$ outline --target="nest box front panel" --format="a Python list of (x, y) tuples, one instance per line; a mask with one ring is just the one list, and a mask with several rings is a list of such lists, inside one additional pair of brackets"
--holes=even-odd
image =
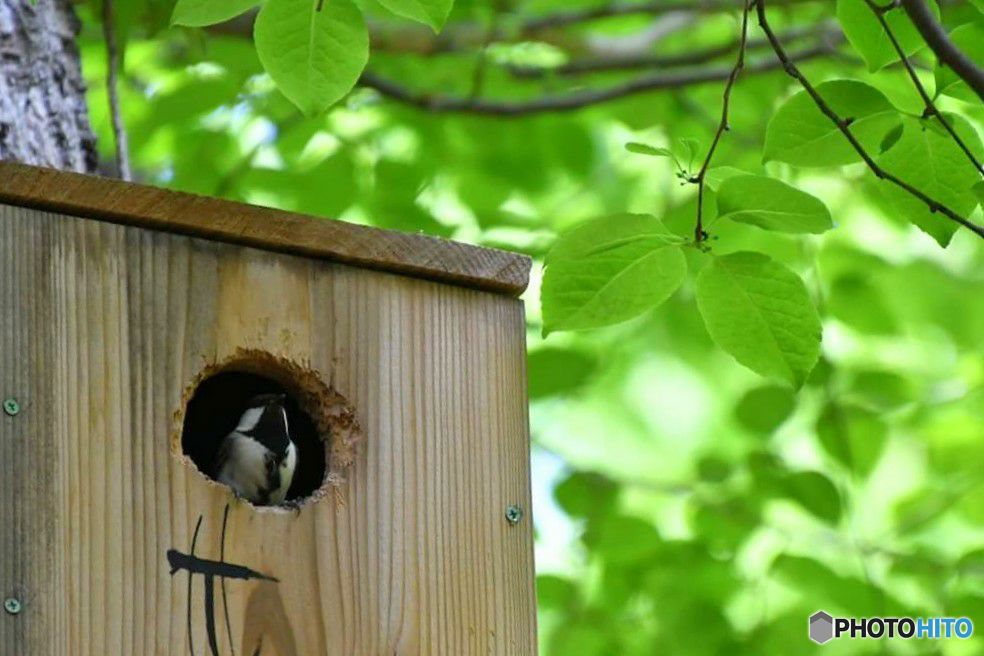
[[(0, 416), (0, 592), (23, 599), (23, 612), (0, 618), (0, 643), (18, 653), (255, 655), (530, 654), (535, 653), (532, 546), (530, 503), (522, 305), (504, 296), (194, 238), (0, 205), (0, 372), (4, 394), (19, 401), (18, 413)], [(301, 451), (312, 487), (296, 492), (292, 507), (254, 507), (209, 477), (207, 447), (243, 385), (264, 385), (281, 387), (316, 436)], [(188, 436), (187, 409), (197, 390), (226, 374), (198, 406), (199, 432)]]

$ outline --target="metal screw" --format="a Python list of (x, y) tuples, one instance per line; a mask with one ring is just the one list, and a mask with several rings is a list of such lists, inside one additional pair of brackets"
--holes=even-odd
[(3, 404), (3, 410), (7, 415), (12, 417), (18, 414), (20, 410), (20, 406), (16, 399), (15, 400), (13, 397), (4, 399)]
[(22, 609), (21, 602), (15, 598), (11, 597), (5, 599), (3, 605), (6, 612), (12, 615), (16, 615), (20, 613)]
[(510, 525), (514, 526), (520, 522), (523, 516), (523, 510), (519, 506), (511, 505), (506, 508), (505, 516)]

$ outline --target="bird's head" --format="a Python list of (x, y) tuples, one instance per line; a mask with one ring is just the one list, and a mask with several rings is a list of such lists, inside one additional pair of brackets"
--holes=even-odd
[(255, 396), (251, 399), (241, 417), (236, 431), (257, 440), (278, 457), (283, 457), (291, 443), (287, 419), (286, 405), (286, 394), (263, 394)]

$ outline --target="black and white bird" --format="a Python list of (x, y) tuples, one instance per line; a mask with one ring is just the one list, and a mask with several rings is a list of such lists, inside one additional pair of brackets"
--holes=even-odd
[(224, 438), (216, 459), (215, 468), (217, 480), (231, 488), (238, 496), (258, 505), (279, 505), (283, 503), (294, 476), (298, 457), (297, 449), (290, 437), (284, 394), (265, 394), (254, 397), (242, 415), (236, 428)]

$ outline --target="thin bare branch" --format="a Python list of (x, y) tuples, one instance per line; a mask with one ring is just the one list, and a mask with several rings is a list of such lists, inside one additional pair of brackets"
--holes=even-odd
[[(538, 79), (551, 76), (569, 77), (606, 72), (678, 68), (705, 64), (734, 53), (740, 44), (739, 39), (701, 49), (675, 54), (654, 54), (650, 52), (612, 55), (578, 59), (557, 67), (510, 66), (508, 70), (517, 78)], [(840, 43), (844, 38), (835, 21), (827, 21), (822, 23), (793, 27), (782, 35), (783, 42), (788, 44), (816, 37), (829, 45)], [(770, 48), (769, 42), (764, 39), (749, 39), (746, 45), (746, 53)]]
[[(587, 8), (560, 11), (525, 21), (523, 27), (525, 32), (530, 33), (565, 27), (576, 24), (612, 17), (636, 15), (657, 15), (672, 12), (684, 12), (706, 13), (735, 10), (741, 8), (742, 4), (741, 0), (652, 0), (648, 2), (623, 2)], [(821, 0), (778, 0), (783, 5), (793, 5), (817, 2)]]
[(694, 235), (696, 244), (700, 243), (708, 236), (703, 227), (703, 206), (706, 175), (716, 150), (725, 131), (730, 130), (729, 119), (730, 101), (733, 88), (744, 68), (747, 43), (748, 21), (752, 0), (744, 0), (737, 57), (734, 65), (727, 79), (723, 93), (721, 117), (706, 156), (697, 175), (689, 181), (698, 185), (697, 215)]
[(954, 44), (945, 30), (937, 21), (924, 0), (900, 0), (903, 7), (909, 17), (915, 25), (924, 39), (942, 63), (949, 67), (974, 90), (977, 95), (984, 101), (984, 70)]
[[(410, 90), (394, 81), (368, 71), (363, 74), (359, 82), (362, 87), (373, 89), (387, 98), (431, 112), (456, 112), (511, 117), (550, 112), (572, 111), (617, 99), (659, 90), (681, 88), (700, 84), (727, 80), (731, 75), (733, 68), (717, 66), (699, 69), (649, 75), (604, 88), (543, 96), (529, 100), (490, 100), (453, 96), (431, 95)], [(835, 49), (827, 45), (820, 45), (789, 55), (793, 61), (804, 61), (834, 55)], [(760, 74), (782, 69), (783, 65), (774, 59), (757, 61), (744, 67), (747, 74)]]
[(957, 133), (949, 120), (938, 109), (919, 78), (887, 20), (885, 16), (886, 8), (878, 5), (874, 0), (866, 0), (867, 4), (878, 20), (884, 32), (891, 42), (902, 63), (925, 106), (924, 117), (935, 117), (977, 170), (984, 176), (984, 170), (981, 163), (961, 137)]
[(132, 181), (132, 174), (129, 159), (128, 142), (126, 130), (122, 117), (118, 92), (120, 58), (116, 39), (112, 0), (103, 0), (102, 7), (102, 27), (107, 53), (107, 87), (110, 118), (114, 135), (117, 167), (119, 176), (122, 180)]
[(769, 23), (766, 8), (766, 0), (756, 0), (757, 15), (759, 24), (769, 40), (779, 60), (788, 74), (796, 80), (810, 96), (816, 106), (837, 128), (842, 133), (875, 176), (889, 182), (902, 189), (926, 205), (931, 212), (937, 212), (973, 232), (979, 237), (984, 238), (984, 227), (975, 224), (938, 201), (878, 165), (850, 130), (851, 121), (842, 117), (832, 109), (812, 84), (802, 73), (788, 54)]

